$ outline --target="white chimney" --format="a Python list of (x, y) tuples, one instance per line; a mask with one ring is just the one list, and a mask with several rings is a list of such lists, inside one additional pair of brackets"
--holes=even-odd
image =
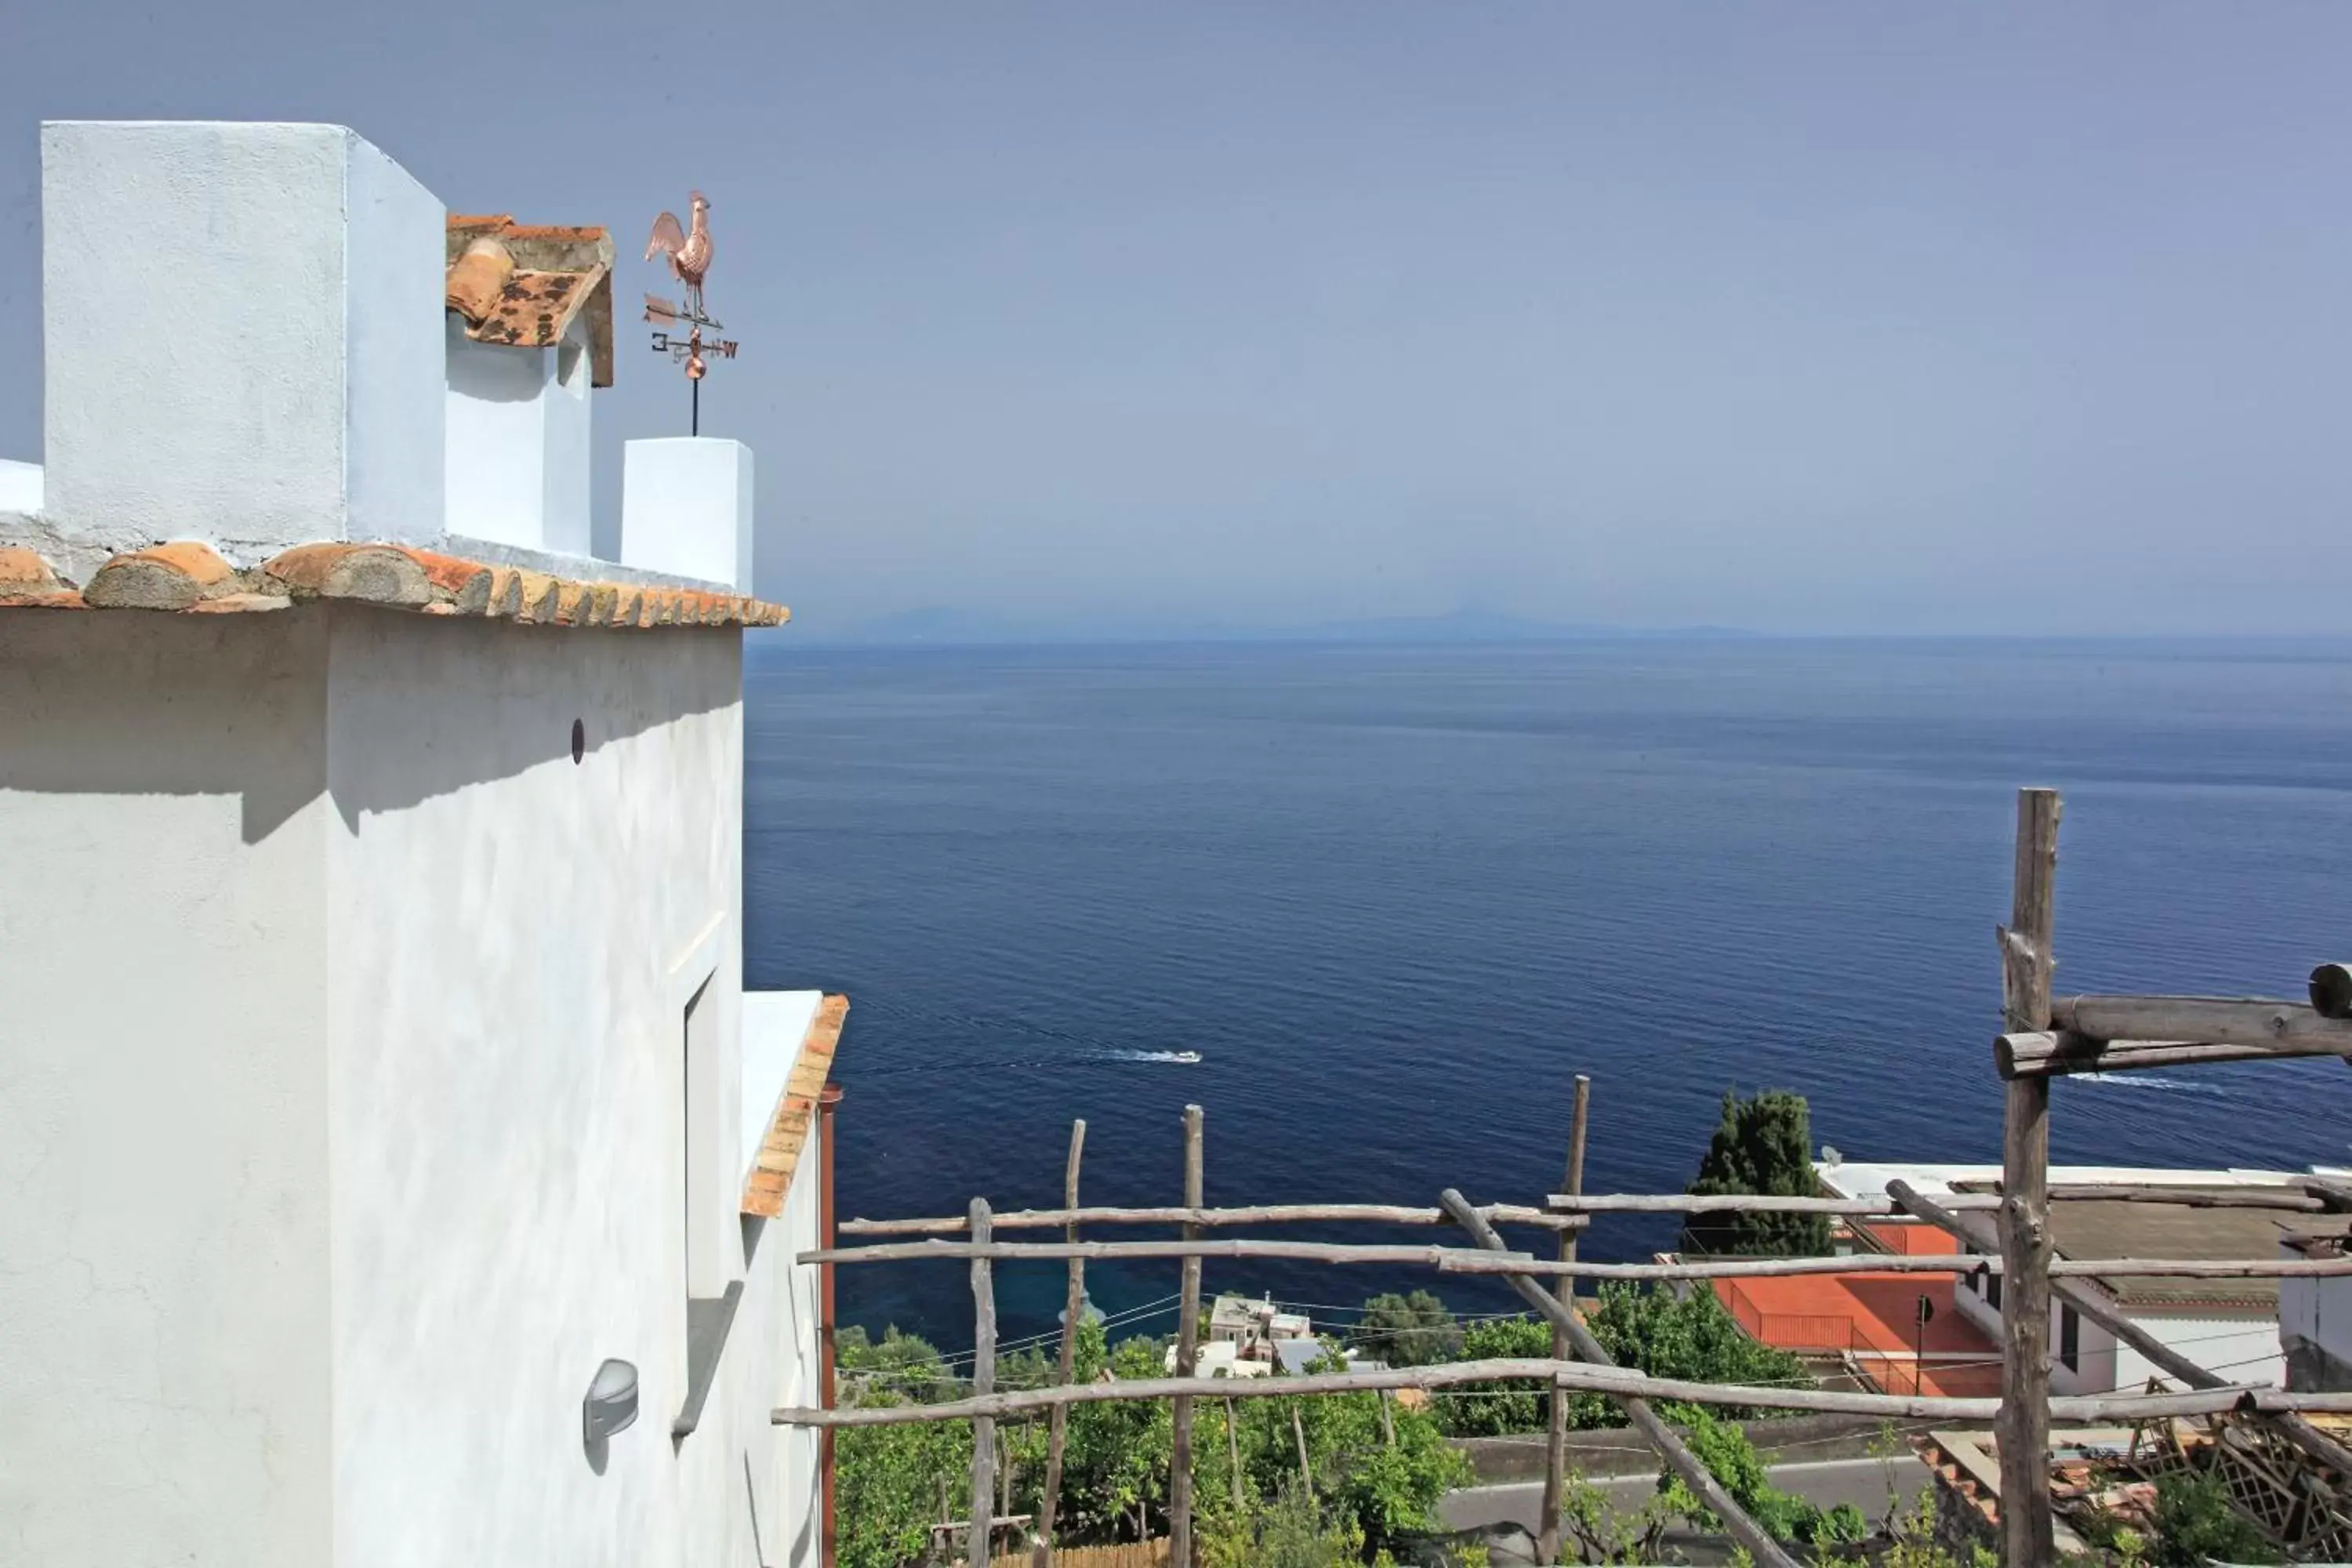
[(590, 552), (591, 387), (611, 384), (613, 242), (604, 228), (517, 225), (501, 216), (449, 219), (446, 331), (447, 528), (458, 545), (469, 539), (582, 557)]
[(331, 125), (66, 121), (43, 126), (46, 519), (68, 542), (110, 549), (168, 539), (201, 539), (244, 563), (295, 544), (325, 540), (436, 541), (444, 530), (444, 208), (391, 159), (350, 130)]
[(729, 585), (742, 594), (753, 593), (753, 465), (751, 448), (730, 439), (686, 437), (635, 440), (625, 443), (620, 557), (623, 564), (669, 575)]

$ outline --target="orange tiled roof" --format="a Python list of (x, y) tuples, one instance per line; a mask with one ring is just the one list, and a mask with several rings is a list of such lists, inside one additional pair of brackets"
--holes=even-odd
[(446, 304), (466, 322), (467, 336), (478, 342), (531, 348), (554, 347), (575, 320), (583, 321), (592, 360), (592, 383), (598, 387), (612, 385), (614, 371), (611, 275), (614, 256), (613, 242), (603, 227), (519, 225), (508, 215), (452, 215), (446, 222), (447, 276)]
[(530, 624), (605, 626), (773, 626), (789, 620), (788, 608), (751, 597), (697, 590), (570, 579), (392, 544), (319, 543), (294, 547), (249, 570), (238, 571), (205, 544), (178, 541), (111, 556), (79, 589), (61, 580), (43, 557), (27, 548), (0, 546), (0, 608), (127, 609), (200, 614), (275, 611), (310, 600), (341, 600), (428, 615), (502, 618)]
[(772, 1218), (780, 1215), (814, 1117), (817, 1099), (830, 1073), (848, 1005), (846, 995), (826, 994), (807, 1030), (778, 1109), (749, 1176), (740, 1206), (742, 1213)]
[[(1959, 1397), (1999, 1393), (2000, 1352), (1993, 1341), (1957, 1309), (1953, 1277), (1873, 1270), (1858, 1258), (1856, 1269), (1835, 1274), (1752, 1278), (1713, 1281), (1719, 1301), (1751, 1337), (1786, 1350), (1841, 1352), (1851, 1355), (1885, 1387)], [(1923, 1333), (1916, 1321), (1916, 1303), (1923, 1295), (1928, 1299), (1934, 1312)]]

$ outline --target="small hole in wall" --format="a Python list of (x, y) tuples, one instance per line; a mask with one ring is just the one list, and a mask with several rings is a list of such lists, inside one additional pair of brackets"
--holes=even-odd
[(572, 761), (577, 764), (583, 760), (585, 746), (584, 722), (576, 718), (571, 729), (571, 752)]

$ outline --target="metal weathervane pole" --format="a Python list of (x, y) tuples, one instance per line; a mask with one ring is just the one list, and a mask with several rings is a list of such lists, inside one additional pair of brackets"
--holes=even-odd
[[(740, 345), (735, 340), (702, 337), (705, 327), (716, 333), (724, 330), (722, 324), (705, 312), (702, 286), (714, 254), (708, 219), (709, 203), (699, 191), (690, 193), (691, 228), (682, 226), (673, 213), (664, 212), (657, 217), (645, 258), (665, 257), (672, 273), (684, 286), (684, 305), (650, 293), (645, 296), (645, 320), (667, 324), (652, 334), (652, 348), (682, 363), (690, 386), (690, 434), (699, 437), (699, 385), (707, 372), (706, 353), (732, 360)], [(675, 335), (675, 327), (682, 321), (689, 329), (682, 341)]]

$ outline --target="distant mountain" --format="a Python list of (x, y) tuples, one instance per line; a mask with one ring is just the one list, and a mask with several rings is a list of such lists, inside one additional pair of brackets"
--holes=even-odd
[(1150, 641), (1454, 644), (1618, 639), (1682, 640), (1745, 637), (1758, 634), (1725, 627), (1645, 628), (1547, 622), (1484, 610), (1462, 609), (1433, 616), (1369, 617), (1286, 626), (1208, 626), (1173, 621), (1090, 626), (1031, 625), (992, 614), (945, 606), (929, 606), (887, 614), (839, 627), (796, 622), (792, 640), (806, 645), (886, 647), (1145, 642)]
[(1449, 643), (1539, 641), (1597, 639), (1676, 639), (1742, 637), (1755, 635), (1738, 629), (1710, 626), (1678, 628), (1634, 628), (1602, 625), (1550, 623), (1487, 611), (1462, 609), (1436, 616), (1381, 617), (1325, 623), (1268, 635), (1286, 640)]

